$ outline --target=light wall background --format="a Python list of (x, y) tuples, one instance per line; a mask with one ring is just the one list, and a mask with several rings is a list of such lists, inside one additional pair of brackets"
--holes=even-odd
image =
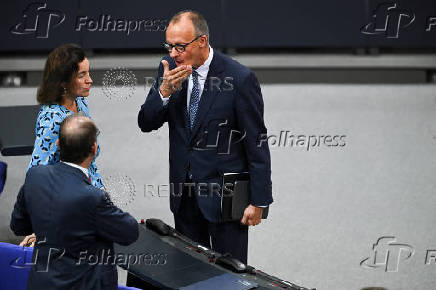
[[(278, 84), (262, 86), (265, 105), (265, 121), (270, 135), (279, 135), (281, 131), (289, 131), (296, 135), (344, 135), (345, 146), (329, 147), (322, 145), (308, 150), (304, 147), (271, 145), (273, 191), (275, 201), (271, 207), (269, 219), (249, 231), (249, 263), (269, 273), (298, 284), (319, 289), (359, 289), (374, 286), (390, 289), (434, 289), (436, 262), (426, 266), (426, 251), (436, 249), (436, 234), (434, 230), (436, 197), (436, 85), (370, 85)], [(135, 194), (133, 201), (121, 206), (138, 218), (159, 218), (172, 225), (173, 221), (169, 208), (168, 197), (154, 197), (145, 193), (144, 187), (148, 184), (168, 184), (168, 130), (166, 125), (157, 132), (142, 134), (136, 124), (137, 113), (147, 91), (144, 87), (137, 86), (130, 97), (124, 99), (108, 98), (100, 87), (94, 87), (89, 98), (90, 111), (101, 132), (100, 139), (101, 153), (97, 163), (106, 182), (120, 193), (133, 184)], [(10, 215), (20, 186), (23, 182), (30, 156), (10, 157), (1, 157), (8, 164), (8, 177), (5, 189), (0, 198), (0, 241), (18, 242), (9, 228)], [(372, 246), (382, 236), (394, 236), (397, 243), (410, 245), (414, 250), (413, 256), (406, 260), (406, 250), (401, 253), (397, 272), (385, 272), (384, 267), (370, 269), (360, 266), (361, 261), (373, 255)], [(0, 106), (35, 104), (36, 88), (0, 88)]]

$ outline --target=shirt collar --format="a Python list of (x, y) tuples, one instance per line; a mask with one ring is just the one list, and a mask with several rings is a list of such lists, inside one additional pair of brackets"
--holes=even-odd
[(68, 162), (62, 161), (60, 161), (72, 167), (79, 169), (85, 174), (88, 179), (89, 177), (88, 169), (82, 167), (76, 164)]
[(212, 47), (210, 45), (209, 48), (209, 55), (205, 62), (199, 67), (195, 70), (202, 79), (205, 79), (207, 76), (211, 62), (212, 61), (214, 52)]

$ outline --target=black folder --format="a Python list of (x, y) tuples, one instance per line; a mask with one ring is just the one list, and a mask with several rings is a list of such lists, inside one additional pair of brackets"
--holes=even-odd
[[(222, 221), (233, 221), (242, 219), (244, 211), (250, 203), (250, 179), (249, 172), (244, 172), (240, 173), (223, 173), (222, 176), (221, 204), (221, 213)], [(269, 207), (265, 207), (262, 214), (262, 218), (266, 219), (268, 215)]]

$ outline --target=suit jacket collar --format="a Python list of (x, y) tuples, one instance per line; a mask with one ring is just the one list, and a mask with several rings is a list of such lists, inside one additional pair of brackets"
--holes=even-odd
[(188, 82), (186, 79), (182, 84), (181, 88), (171, 96), (169, 101), (171, 106), (175, 108), (175, 122), (183, 124), (184, 131), (185, 131), (183, 135), (185, 139), (187, 145), (190, 137), (189, 118), (187, 110), (187, 88)]
[(59, 161), (66, 164), (72, 167), (79, 169), (89, 178), (89, 170), (86, 168), (81, 167), (81, 166), (74, 163), (67, 162), (63, 161)]
[(91, 184), (88, 177), (79, 169), (71, 166), (62, 162), (57, 162), (59, 163), (54, 164), (54, 166), (57, 170), (61, 170), (62, 171), (67, 172), (75, 176), (80, 179), (84, 180), (86, 183)]

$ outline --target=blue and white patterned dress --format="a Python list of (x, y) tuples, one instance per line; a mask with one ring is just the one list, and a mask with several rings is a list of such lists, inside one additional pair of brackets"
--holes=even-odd
[[(75, 113), (67, 109), (64, 106), (56, 104), (52, 104), (50, 105), (43, 105), (40, 110), (36, 122), (35, 134), (36, 136), (32, 157), (28, 169), (34, 166), (39, 165), (55, 164), (60, 161), (60, 152), (56, 145), (56, 141), (59, 135), (59, 130), (61, 122), (68, 116)], [(100, 149), (98, 145), (97, 153), (89, 168), (89, 175), (91, 179), (91, 183), (98, 188), (103, 187), (101, 177), (95, 164), (95, 159), (99, 154)], [(77, 109), (78, 113), (90, 117), (88, 106), (84, 97), (77, 97), (76, 99)]]

